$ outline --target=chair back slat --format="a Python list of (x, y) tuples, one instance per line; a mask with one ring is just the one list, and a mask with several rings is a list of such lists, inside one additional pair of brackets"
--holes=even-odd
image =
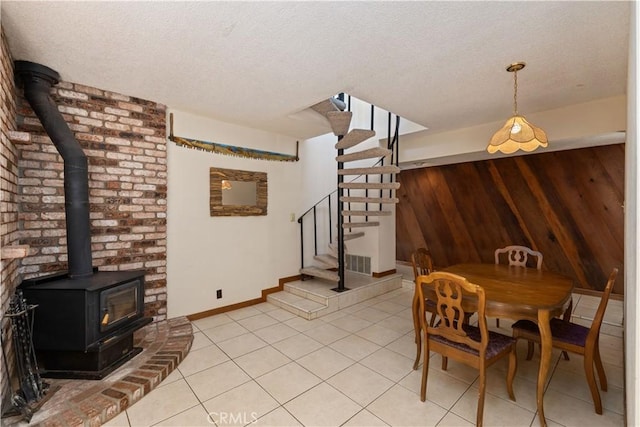
[(536, 258), (536, 268), (540, 270), (542, 266), (543, 256), (541, 252), (533, 250), (525, 246), (512, 245), (497, 249), (494, 251), (495, 264), (500, 264), (500, 255), (506, 253), (509, 265), (512, 266), (519, 266), (526, 267), (529, 255)]
[[(485, 294), (483, 289), (479, 286), (468, 282), (466, 278), (451, 273), (441, 272), (434, 272), (426, 276), (418, 276), (418, 290), (421, 294), (420, 298), (424, 298), (424, 293), (429, 292), (435, 294), (433, 298), (436, 302), (437, 312), (441, 320), (437, 325), (427, 327), (427, 335), (438, 335), (446, 339), (457, 343), (466, 345), (478, 351), (484, 358), (484, 353), (488, 344), (488, 330), (485, 315)], [(472, 311), (477, 310), (479, 320), (480, 342), (472, 338), (464, 331), (465, 319), (465, 311)], [(473, 310), (468, 309), (473, 305)]]

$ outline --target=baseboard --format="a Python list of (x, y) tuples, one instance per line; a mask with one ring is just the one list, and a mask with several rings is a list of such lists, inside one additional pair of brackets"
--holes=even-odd
[(231, 311), (265, 302), (269, 294), (281, 291), (285, 288), (283, 284), (301, 279), (301, 275), (296, 275), (294, 276), (279, 278), (279, 285), (271, 288), (263, 289), (261, 292), (261, 297), (229, 305), (192, 314), (186, 316), (189, 321), (192, 321), (215, 315)]
[[(575, 286), (572, 292), (576, 294), (578, 294), (598, 297), (598, 298), (602, 297), (603, 291), (599, 291), (595, 290), (576, 287)], [(624, 299), (624, 295), (617, 294), (611, 293), (610, 295), (610, 299), (613, 300), (623, 301)]]
[(381, 278), (386, 276), (391, 275), (396, 273), (396, 269), (393, 269), (382, 272), (374, 272), (372, 273), (372, 277), (377, 278)]

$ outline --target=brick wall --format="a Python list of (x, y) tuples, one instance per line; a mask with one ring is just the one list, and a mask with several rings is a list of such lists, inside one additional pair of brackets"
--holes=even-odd
[[(141, 269), (146, 269), (145, 312), (156, 320), (166, 319), (166, 198), (167, 190), (165, 105), (69, 82), (61, 82), (52, 89), (51, 96), (88, 157), (89, 170), (90, 209), (93, 265), (103, 271)], [(23, 260), (20, 270), (24, 278), (67, 270), (67, 258), (62, 159), (41, 126), (38, 119), (18, 89), (18, 130), (28, 132), (33, 143), (21, 147), (19, 158), (20, 177), (18, 182), (21, 232), (20, 243), (30, 245), (31, 255)]]
[[(13, 64), (8, 48), (4, 30), (0, 28), (0, 160), (0, 246), (4, 247), (18, 242), (18, 209), (17, 196), (18, 174), (18, 150), (9, 139), (8, 133), (15, 129), (15, 90), (13, 76)], [(18, 271), (19, 259), (3, 259), (0, 265), (1, 287), (1, 312), (3, 316), (8, 306), (8, 299), (14, 292), (19, 280)], [(2, 391), (3, 401), (7, 395), (8, 383), (4, 362), (0, 368), (0, 375), (2, 379)], [(11, 352), (9, 352), (9, 365), (13, 366)]]

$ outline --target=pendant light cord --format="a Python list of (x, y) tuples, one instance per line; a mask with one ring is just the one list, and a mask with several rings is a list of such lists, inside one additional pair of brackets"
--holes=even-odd
[(517, 70), (515, 70), (514, 73), (514, 115), (518, 115), (517, 102)]

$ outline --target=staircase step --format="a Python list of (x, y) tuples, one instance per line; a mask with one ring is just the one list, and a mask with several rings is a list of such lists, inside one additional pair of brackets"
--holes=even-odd
[(322, 303), (285, 290), (273, 293), (272, 293), (267, 296), (267, 301), (285, 310), (309, 320), (316, 318), (327, 311), (328, 307), (327, 303)]
[(340, 111), (340, 107), (336, 104), (342, 102), (333, 98), (329, 99), (325, 100), (311, 106), (310, 108), (324, 116), (329, 112), (336, 111)]
[(389, 165), (385, 166), (370, 167), (356, 168), (351, 168), (338, 170), (338, 175), (356, 175), (379, 174), (395, 174), (400, 172), (400, 167), (393, 165)]
[(394, 204), (399, 202), (399, 198), (385, 198), (363, 197), (340, 197), (340, 201), (347, 203), (349, 202), (354, 203), (365, 203), (386, 204)]
[(375, 227), (380, 225), (380, 222), (371, 221), (369, 222), (355, 222), (343, 223), (343, 228), (350, 228), (369, 227)]
[(366, 234), (363, 232), (357, 232), (353, 233), (345, 233), (343, 237), (344, 237), (344, 241), (352, 240), (361, 237), (362, 237)]
[(334, 313), (338, 310), (366, 301), (394, 290), (401, 290), (403, 285), (402, 275), (396, 274), (380, 278), (371, 278), (371, 283), (366, 285), (366, 290), (358, 287), (357, 283), (368, 283), (369, 279), (362, 278), (361, 274), (345, 270), (345, 286), (352, 287), (353, 292), (338, 293), (331, 290), (337, 286), (335, 282), (318, 279), (303, 280), (286, 283), (282, 291), (268, 294), (267, 301), (306, 320), (313, 320)]
[(339, 188), (350, 189), (397, 189), (401, 186), (399, 182), (370, 183), (364, 182), (349, 182), (347, 183), (343, 182), (338, 185)]
[(351, 122), (352, 116), (352, 112), (346, 111), (330, 111), (325, 115), (329, 122), (335, 135), (338, 136), (342, 136), (346, 135), (349, 131), (349, 127)]
[[(353, 233), (345, 233), (343, 237), (345, 242), (349, 240), (352, 240), (361, 237), (362, 237), (366, 234), (363, 232), (357, 232)], [(329, 244), (329, 246), (332, 250), (333, 251), (337, 253), (337, 243), (333, 242)], [(346, 253), (346, 249), (345, 247), (345, 251)]]
[(338, 268), (338, 259), (334, 256), (330, 254), (320, 254), (315, 256), (314, 255), (314, 259), (327, 266), (331, 268)]
[(322, 278), (323, 279), (332, 281), (337, 282), (339, 281), (339, 276), (337, 272), (324, 269), (316, 267), (307, 267), (300, 269), (300, 274), (303, 274), (314, 277)]
[(373, 137), (376, 133), (372, 130), (360, 129), (353, 129), (342, 138), (335, 146), (336, 149), (346, 149), (354, 146)]
[(360, 160), (372, 158), (376, 158), (385, 157), (391, 154), (393, 152), (388, 149), (380, 147), (376, 147), (364, 150), (341, 155), (336, 157), (336, 162), (347, 162)]
[(390, 211), (378, 210), (345, 210), (343, 211), (342, 212), (342, 216), (391, 216), (392, 212)]

